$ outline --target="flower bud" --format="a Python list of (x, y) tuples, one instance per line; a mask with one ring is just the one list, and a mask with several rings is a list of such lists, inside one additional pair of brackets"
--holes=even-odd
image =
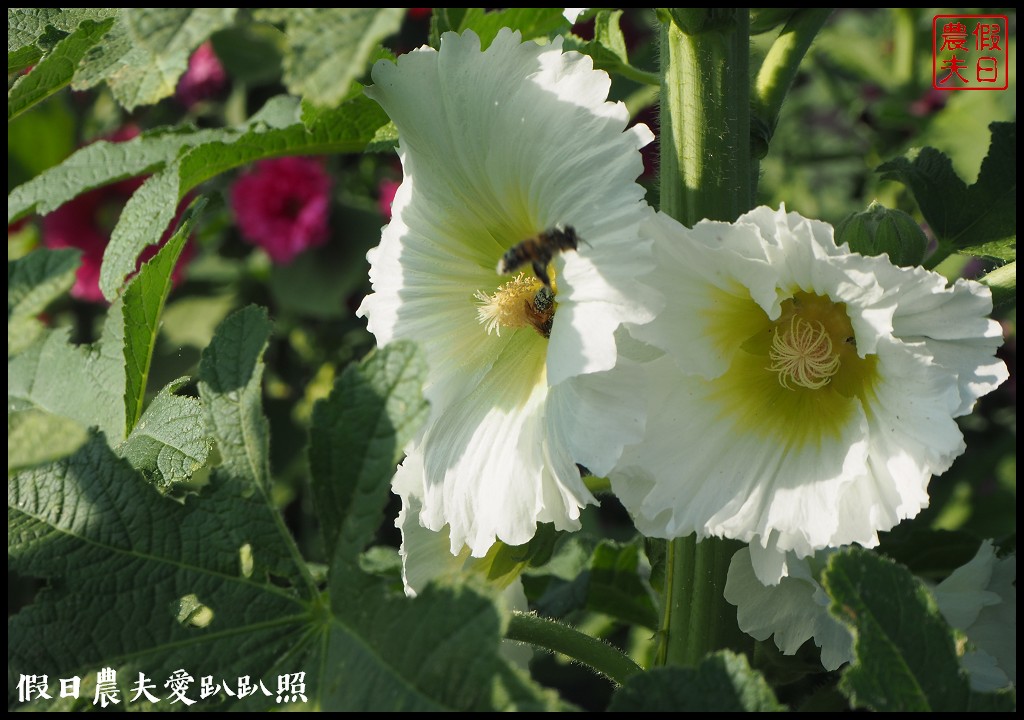
[(851, 214), (838, 223), (835, 229), (836, 244), (848, 243), (852, 251), (867, 255), (888, 254), (890, 261), (900, 266), (911, 266), (921, 264), (929, 241), (921, 228), (911, 216), (899, 210), (887, 208), (873, 201), (867, 210)]

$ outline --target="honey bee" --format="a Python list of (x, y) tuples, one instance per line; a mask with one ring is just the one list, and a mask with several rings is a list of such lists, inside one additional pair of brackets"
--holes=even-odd
[(572, 226), (555, 226), (523, 241), (510, 248), (498, 262), (497, 269), (498, 274), (509, 274), (528, 262), (532, 263), (532, 268), (537, 278), (550, 290), (551, 284), (547, 271), (547, 266), (558, 252), (568, 250), (576, 250), (580, 240)]
[(554, 312), (554, 295), (548, 287), (542, 287), (536, 294), (532, 301), (524, 301), (526, 318), (530, 325), (544, 338), (549, 338), (553, 324)]

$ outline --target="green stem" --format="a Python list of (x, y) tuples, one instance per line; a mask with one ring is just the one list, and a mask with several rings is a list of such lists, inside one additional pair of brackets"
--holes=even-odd
[(685, 34), (676, 23), (665, 23), (662, 28), (661, 161), (661, 210), (690, 226), (704, 218), (731, 221), (752, 207), (754, 195), (750, 149), (749, 67), (749, 11), (734, 10), (728, 23), (720, 19), (695, 34)]
[(666, 559), (666, 590), (664, 601), (662, 623), (662, 640), (656, 660), (657, 664), (695, 666), (707, 653), (727, 647), (740, 651), (747, 650), (751, 640), (739, 631), (736, 624), (736, 609), (724, 600), (723, 593), (731, 558), (744, 545), (737, 541), (710, 538), (697, 543), (694, 534), (669, 542)]
[[(674, 22), (662, 25), (661, 187), (661, 210), (690, 226), (704, 218), (732, 221), (753, 206), (756, 183), (756, 167), (751, 158), (749, 56), (749, 10), (717, 10), (673, 13)], [(707, 653), (729, 646), (742, 649), (748, 641), (736, 627), (735, 609), (724, 600), (723, 593), (729, 562), (739, 543), (713, 539), (697, 543), (693, 536), (669, 541), (657, 664), (695, 665)]]
[(829, 8), (810, 8), (796, 11), (790, 18), (772, 45), (757, 74), (752, 100), (754, 123), (758, 130), (755, 134), (755, 156), (761, 158), (767, 154), (768, 145), (776, 127), (783, 102), (796, 75), (801, 61), (820, 30), (833, 11)]
[(642, 672), (642, 668), (615, 647), (553, 620), (526, 613), (513, 612), (506, 635), (507, 639), (527, 643), (561, 653), (588, 666), (619, 684), (623, 684), (630, 676)]

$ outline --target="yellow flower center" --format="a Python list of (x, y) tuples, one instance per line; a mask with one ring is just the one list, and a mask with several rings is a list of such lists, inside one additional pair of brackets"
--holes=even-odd
[(853, 327), (844, 304), (826, 297), (798, 290), (782, 304), (780, 316), (772, 321), (754, 301), (726, 291), (707, 320), (712, 339), (732, 360), (728, 369), (713, 382), (712, 398), (726, 415), (735, 419), (738, 429), (767, 437), (778, 443), (798, 447), (818, 444), (823, 438), (838, 436), (875, 385), (877, 360), (876, 356), (858, 357)]
[(817, 389), (827, 385), (840, 367), (840, 358), (834, 353), (832, 340), (820, 322), (808, 321), (794, 314), (787, 329), (776, 328), (769, 353), (771, 361), (768, 369), (778, 374), (779, 383), (786, 389), (791, 389), (793, 384), (810, 389)]
[(554, 299), (555, 285), (553, 275), (553, 269), (549, 269), (552, 279), (552, 289), (548, 290), (535, 276), (519, 273), (510, 281), (501, 286), (491, 295), (478, 289), (474, 295), (478, 303), (477, 314), (479, 322), (484, 325), (488, 334), (493, 333), (500, 337), (502, 327), (516, 329), (527, 326), (532, 327), (544, 338), (549, 337), (556, 307)]

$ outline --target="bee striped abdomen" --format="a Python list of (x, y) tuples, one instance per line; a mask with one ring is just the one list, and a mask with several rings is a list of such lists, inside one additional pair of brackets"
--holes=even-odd
[(523, 241), (510, 248), (499, 260), (496, 271), (500, 274), (510, 274), (529, 261), (537, 278), (550, 290), (551, 285), (547, 270), (547, 266), (558, 252), (577, 249), (579, 240), (573, 227), (569, 226), (561, 227), (555, 226)]

